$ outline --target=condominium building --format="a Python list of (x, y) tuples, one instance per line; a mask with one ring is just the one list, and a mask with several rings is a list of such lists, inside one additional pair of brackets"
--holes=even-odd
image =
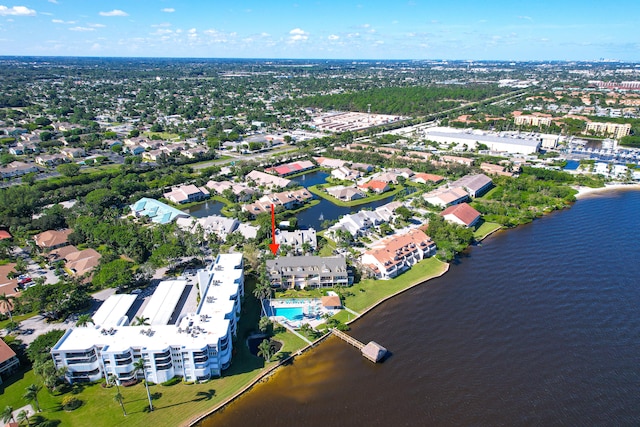
[(602, 135), (612, 136), (614, 138), (619, 139), (629, 135), (631, 130), (631, 124), (609, 123), (591, 122), (586, 124), (586, 132), (592, 132), (597, 135), (601, 134)]
[(142, 377), (143, 373), (135, 369), (134, 364), (140, 359), (144, 360), (146, 378), (152, 383), (161, 383), (179, 375), (186, 381), (204, 381), (216, 376), (220, 376), (222, 371), (230, 366), (232, 353), (232, 339), (236, 334), (241, 307), (239, 302), (244, 294), (244, 280), (242, 254), (220, 254), (210, 266), (197, 272), (200, 302), (195, 312), (186, 314), (181, 311), (181, 305), (191, 286), (187, 280), (173, 280), (161, 282), (148, 303), (142, 315), (149, 325), (137, 326), (131, 325), (129, 316), (136, 300), (135, 295), (115, 295), (106, 300), (93, 317), (96, 325), (69, 329), (51, 350), (56, 368), (67, 367), (66, 377), (69, 382), (92, 381), (114, 375), (121, 381), (131, 381)]
[(347, 286), (353, 284), (353, 276), (351, 272), (347, 267), (345, 259), (341, 257), (297, 256), (299, 257), (281, 257), (271, 260), (266, 261), (267, 273), (273, 287), (306, 289), (307, 288), (317, 288), (341, 286)]
[(361, 258), (362, 264), (370, 268), (376, 277), (384, 279), (389, 279), (395, 277), (410, 268), (419, 261), (435, 254), (436, 250), (436, 246), (432, 239), (419, 229), (414, 229), (404, 234), (396, 235), (382, 240), (373, 246), (372, 249), (364, 253)]

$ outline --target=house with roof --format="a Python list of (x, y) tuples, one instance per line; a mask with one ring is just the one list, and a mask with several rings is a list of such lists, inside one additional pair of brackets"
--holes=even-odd
[(248, 181), (253, 181), (256, 185), (261, 186), (275, 188), (285, 188), (292, 184), (293, 181), (285, 178), (279, 177), (262, 172), (260, 171), (254, 170), (245, 176)]
[(313, 199), (313, 195), (305, 188), (292, 191), (287, 191), (265, 195), (253, 203), (243, 205), (241, 209), (254, 216), (266, 212), (270, 212), (272, 204), (275, 207), (279, 206), (286, 210), (289, 210), (297, 208), (303, 205), (307, 202)]
[(185, 218), (178, 218), (175, 223), (182, 229), (194, 233), (196, 233), (200, 227), (204, 234), (205, 238), (212, 234), (214, 234), (220, 238), (223, 242), (226, 241), (228, 235), (236, 230), (240, 223), (237, 219), (224, 217), (219, 215), (212, 215), (207, 217), (197, 218), (193, 217)]
[(177, 204), (181, 204), (195, 202), (204, 200), (210, 197), (210, 193), (206, 188), (202, 187), (198, 187), (192, 184), (188, 184), (173, 188), (172, 191), (163, 194), (163, 197), (172, 202)]
[(266, 169), (266, 172), (276, 174), (281, 177), (303, 172), (312, 169), (316, 167), (315, 164), (307, 160), (303, 160), (281, 165)]
[(331, 176), (341, 180), (349, 180), (354, 181), (361, 177), (362, 175), (360, 171), (349, 169), (346, 165), (338, 168), (331, 171)]
[(330, 227), (327, 231), (329, 234), (335, 236), (338, 230), (346, 231), (355, 237), (367, 234), (372, 227), (378, 226), (385, 222), (381, 216), (375, 211), (362, 210), (354, 214), (345, 215), (339, 219), (337, 223)]
[(323, 288), (339, 286), (348, 286), (353, 284), (353, 275), (351, 270), (347, 267), (346, 260), (341, 257), (297, 256), (293, 257), (280, 257), (266, 261), (266, 268), (272, 288), (294, 289), (317, 288)]
[(35, 163), (40, 165), (49, 167), (65, 163), (69, 160), (67, 157), (61, 154), (55, 154), (51, 155), (41, 155), (36, 157)]
[(132, 213), (136, 218), (145, 217), (149, 217), (153, 223), (167, 224), (181, 217), (187, 217), (191, 216), (186, 213), (154, 199), (148, 198), (142, 198), (130, 206)]
[(361, 189), (379, 194), (383, 193), (390, 190), (388, 183), (375, 179), (371, 180), (357, 186)]
[(361, 260), (362, 264), (369, 267), (378, 278), (389, 279), (397, 276), (421, 260), (436, 254), (436, 246), (432, 239), (419, 229), (413, 229), (405, 234), (391, 236), (382, 240), (376, 244), (369, 250), (362, 255)]
[(35, 235), (34, 240), (37, 246), (43, 251), (48, 252), (55, 249), (60, 248), (69, 244), (68, 240), (68, 236), (73, 232), (73, 229), (65, 229), (61, 230), (49, 230)]
[(364, 163), (352, 163), (350, 168), (361, 171), (365, 173), (369, 173), (373, 171), (375, 168), (373, 165)]
[(85, 156), (85, 150), (82, 148), (65, 148), (60, 151), (61, 154), (68, 158), (73, 160), (74, 159), (81, 158)]
[(16, 263), (8, 263), (6, 264), (0, 265), (0, 295), (4, 294), (9, 295), (15, 295), (19, 293), (18, 281), (17, 277), (9, 278), (9, 276), (16, 273), (15, 269)]
[(210, 180), (205, 185), (209, 190), (220, 195), (223, 195), (224, 191), (229, 190), (236, 196), (238, 201), (245, 202), (251, 199), (256, 192), (256, 190), (250, 187), (244, 183), (236, 183), (229, 181), (216, 181)]
[(468, 192), (469, 196), (473, 198), (482, 196), (484, 194), (490, 189), (492, 188), (493, 184), (492, 180), (487, 175), (481, 174), (470, 174), (472, 175), (467, 175), (449, 184), (450, 187), (462, 187)]
[(343, 201), (351, 201), (364, 198), (367, 196), (363, 191), (358, 188), (354, 186), (347, 187), (343, 186), (335, 186), (324, 189), (328, 194), (337, 199)]
[(291, 246), (294, 250), (294, 252), (302, 254), (304, 252), (303, 245), (308, 244), (312, 251), (317, 250), (317, 241), (316, 230), (312, 228), (307, 229), (298, 229), (293, 231), (289, 231), (276, 229), (276, 244)]
[(346, 162), (342, 160), (338, 159), (329, 158), (323, 157), (314, 157), (314, 159), (318, 164), (320, 166), (326, 168), (334, 169), (339, 168), (346, 165)]
[(3, 382), (3, 378), (6, 379), (12, 374), (17, 371), (20, 365), (19, 359), (14, 351), (3, 341), (5, 340), (0, 339), (0, 384), (4, 383)]
[(464, 202), (459, 204), (450, 206), (439, 214), (446, 220), (466, 227), (472, 227), (480, 220), (481, 216), (480, 212), (473, 208), (468, 203)]
[(444, 177), (438, 175), (425, 173), (417, 173), (410, 179), (414, 182), (422, 184), (436, 184), (442, 182), (444, 179)]
[(24, 175), (28, 173), (34, 172), (36, 173), (40, 171), (36, 166), (32, 164), (19, 161), (15, 161), (1, 167), (0, 168), (0, 178), (10, 178)]
[(427, 193), (422, 196), (426, 202), (432, 205), (444, 207), (461, 203), (469, 200), (469, 195), (465, 189), (461, 187), (455, 187), (451, 188), (439, 188)]

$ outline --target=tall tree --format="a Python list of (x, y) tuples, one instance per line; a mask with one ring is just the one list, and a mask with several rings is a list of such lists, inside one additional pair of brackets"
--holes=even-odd
[(6, 295), (6, 293), (3, 293), (0, 297), (0, 307), (3, 307), (2, 311), (6, 312), (8, 313), (10, 318), (10, 322), (13, 323), (12, 312), (13, 306), (14, 308), (14, 303), (15, 297), (11, 295)]
[(136, 372), (141, 371), (143, 375), (144, 381), (149, 403), (149, 407), (150, 411), (153, 411), (153, 408), (151, 395), (149, 390), (148, 383), (146, 375), (146, 371), (144, 362), (145, 361), (141, 358), (134, 363), (134, 369)]
[(126, 410), (123, 403), (124, 398), (120, 392), (118, 391), (114, 397), (114, 400), (119, 403), (123, 411), (124, 416), (127, 416)]
[(89, 323), (93, 324), (94, 323), (93, 319), (90, 314), (83, 314), (78, 317), (78, 319), (75, 325), (79, 327), (84, 327), (88, 325)]
[(10, 421), (15, 422), (15, 418), (13, 416), (13, 407), (9, 406), (6, 406), (2, 412), (1, 414), (2, 420), (5, 424), (6, 423)]
[(30, 385), (26, 388), (26, 392), (23, 397), (29, 402), (33, 402), (35, 403), (37, 412), (41, 412), (38, 399), (38, 393), (42, 388), (41, 386), (34, 383)]
[(273, 354), (273, 353), (270, 340), (266, 339), (265, 339), (259, 344), (258, 349), (258, 356), (260, 356), (264, 358), (265, 362), (268, 362), (271, 358)]
[(22, 410), (17, 414), (16, 421), (21, 424), (24, 422), (26, 422), (27, 426), (30, 426), (30, 421), (28, 412), (26, 410)]

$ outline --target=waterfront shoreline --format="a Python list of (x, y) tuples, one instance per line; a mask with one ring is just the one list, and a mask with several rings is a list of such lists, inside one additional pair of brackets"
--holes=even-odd
[[(318, 345), (332, 334), (329, 332), (306, 346), (296, 351), (290, 356), (264, 371), (260, 373), (246, 385), (239, 390), (230, 397), (213, 408), (203, 413), (196, 415), (181, 425), (187, 427), (191, 427), (196, 425), (208, 417), (221, 410), (252, 389), (257, 384), (269, 377), (279, 368)], [(417, 286), (424, 284), (433, 279), (441, 277), (449, 271), (450, 263), (443, 263), (444, 265), (441, 271), (436, 274), (418, 279), (401, 289), (379, 300), (360, 313), (353, 319), (345, 323), (352, 324), (374, 309), (388, 300)]]
[(640, 184), (629, 184), (617, 183), (595, 188), (579, 186), (580, 187), (572, 187), (579, 192), (575, 195), (576, 200), (580, 199), (597, 194), (617, 190), (640, 190)]

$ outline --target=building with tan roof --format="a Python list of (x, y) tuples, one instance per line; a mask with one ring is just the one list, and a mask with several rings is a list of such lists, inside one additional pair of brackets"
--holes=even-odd
[(74, 276), (82, 276), (90, 272), (99, 265), (101, 256), (96, 250), (88, 248), (81, 251), (72, 252), (65, 257), (66, 261), (65, 268), (73, 272)]
[(478, 197), (482, 195), (488, 191), (493, 185), (492, 179), (483, 174), (474, 174), (470, 175), (467, 175), (451, 183), (449, 187), (462, 187), (468, 192), (469, 196), (473, 198)]
[(187, 185), (183, 185), (175, 188), (170, 192), (163, 194), (163, 197), (177, 204), (181, 204), (200, 201), (209, 198), (210, 196), (209, 192), (206, 188), (198, 187), (192, 184)]
[(11, 278), (7, 277), (13, 272), (15, 275), (15, 263), (7, 263), (9, 264), (0, 265), (0, 295), (4, 294), (9, 295), (14, 295), (19, 293), (16, 290), (18, 286), (18, 282), (17, 278)]
[(400, 235), (395, 235), (382, 240), (371, 249), (363, 254), (361, 260), (363, 265), (369, 266), (376, 276), (383, 279), (389, 279), (394, 277), (409, 269), (415, 264), (421, 260), (435, 254), (436, 250), (436, 246), (432, 239), (419, 229), (413, 229), (407, 233)]
[(3, 381), (3, 377), (6, 378), (12, 373), (17, 370), (20, 364), (19, 360), (16, 354), (4, 341), (5, 340), (0, 339), (0, 385)]
[(481, 214), (467, 203), (461, 203), (456, 205), (450, 206), (439, 214), (444, 217), (445, 220), (467, 227), (472, 227), (480, 220)]
[(455, 187), (453, 188), (439, 188), (423, 195), (424, 200), (432, 205), (444, 207), (461, 203), (469, 200), (469, 196), (465, 189), (461, 187)]
[(34, 240), (37, 246), (42, 250), (46, 252), (68, 245), (68, 236), (74, 231), (71, 229), (65, 229), (61, 230), (49, 230), (38, 234), (34, 236)]

